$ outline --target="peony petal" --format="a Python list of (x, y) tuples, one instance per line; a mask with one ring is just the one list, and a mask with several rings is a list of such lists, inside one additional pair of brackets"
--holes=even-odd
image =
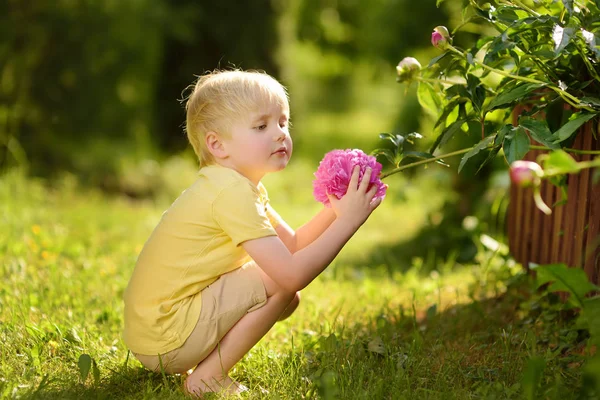
[(361, 149), (352, 149), (342, 150), (336, 149), (327, 153), (321, 161), (317, 170), (314, 174), (315, 178), (313, 181), (313, 193), (316, 200), (330, 207), (330, 203), (327, 194), (334, 195), (339, 199), (346, 193), (354, 166), (360, 165), (359, 181), (362, 180), (367, 167), (371, 167), (372, 173), (369, 181), (371, 185), (377, 185), (377, 191), (374, 199), (384, 198), (386, 193), (386, 186), (381, 181), (379, 177), (382, 169), (382, 165), (376, 161), (375, 157), (367, 155)]

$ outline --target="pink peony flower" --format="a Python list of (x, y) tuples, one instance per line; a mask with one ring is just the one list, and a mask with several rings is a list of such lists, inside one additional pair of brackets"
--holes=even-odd
[(534, 185), (538, 185), (543, 172), (542, 168), (536, 162), (519, 160), (513, 162), (510, 166), (510, 175), (511, 181), (515, 184), (520, 187), (528, 187)]
[(383, 166), (373, 156), (369, 156), (359, 149), (335, 150), (328, 152), (320, 163), (318, 169), (314, 174), (316, 178), (313, 182), (313, 193), (316, 200), (323, 203), (327, 208), (331, 206), (327, 195), (333, 195), (340, 199), (346, 194), (354, 165), (360, 165), (359, 183), (361, 181), (367, 167), (371, 167), (372, 171), (370, 179), (370, 185), (376, 185), (378, 189), (373, 199), (384, 198), (386, 193), (386, 187), (379, 177)]
[(431, 41), (434, 46), (443, 50), (447, 48), (450, 41), (450, 35), (448, 29), (444, 26), (437, 26), (433, 31), (431, 37)]

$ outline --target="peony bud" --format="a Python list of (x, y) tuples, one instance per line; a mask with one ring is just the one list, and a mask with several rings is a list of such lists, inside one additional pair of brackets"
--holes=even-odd
[(421, 64), (415, 58), (411, 57), (406, 57), (396, 66), (397, 72), (397, 81), (400, 82), (412, 81), (419, 73), (421, 69)]
[(527, 161), (519, 160), (512, 163), (510, 167), (510, 175), (511, 181), (519, 187), (523, 187), (538, 186), (543, 173), (541, 166), (536, 163), (531, 161)]
[(444, 26), (438, 26), (432, 31), (431, 41), (434, 46), (440, 49), (445, 50), (451, 42), (451, 38), (448, 29)]

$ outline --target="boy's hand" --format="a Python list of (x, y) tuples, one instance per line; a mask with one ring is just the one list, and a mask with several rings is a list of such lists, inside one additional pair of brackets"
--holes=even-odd
[(332, 195), (327, 195), (330, 201), (333, 209), (338, 219), (343, 220), (351, 224), (353, 228), (358, 229), (366, 220), (372, 212), (381, 203), (382, 199), (373, 200), (377, 190), (377, 186), (373, 185), (369, 190), (370, 179), (372, 171), (368, 166), (359, 185), (358, 183), (360, 167), (355, 165), (346, 194), (340, 199)]

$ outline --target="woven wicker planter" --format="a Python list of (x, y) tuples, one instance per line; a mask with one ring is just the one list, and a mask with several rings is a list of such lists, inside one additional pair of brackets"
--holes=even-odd
[[(515, 259), (526, 267), (532, 262), (537, 264), (564, 263), (570, 267), (583, 268), (592, 282), (599, 285), (600, 273), (600, 182), (592, 183), (593, 170), (585, 169), (581, 173), (567, 176), (568, 190), (568, 200), (566, 204), (554, 207), (551, 215), (547, 216), (536, 208), (531, 189), (522, 189), (511, 184), (510, 193), (510, 201), (507, 216), (507, 226), (510, 251)], [(593, 128), (595, 123), (590, 122), (582, 126), (571, 148), (586, 150), (600, 150), (600, 138)], [(541, 188), (542, 198), (550, 206), (561, 199), (560, 189), (544, 181)], [(542, 151), (532, 149), (524, 159), (534, 161)], [(572, 154), (577, 161), (589, 160), (594, 156)]]

